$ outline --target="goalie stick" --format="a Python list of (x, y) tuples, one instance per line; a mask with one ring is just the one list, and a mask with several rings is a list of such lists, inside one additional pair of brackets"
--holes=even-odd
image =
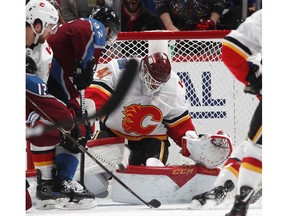
[[(149, 207), (152, 208), (158, 208), (161, 204), (158, 200), (154, 199), (152, 199), (149, 203), (144, 200), (139, 196), (130, 188), (116, 176), (109, 170), (100, 162), (84, 147), (79, 143), (62, 127), (58, 124), (49, 116), (38, 106), (26, 95), (27, 100), (33, 105), (35, 109), (39, 111), (43, 115), (53, 124), (54, 128), (57, 127), (60, 131), (65, 136), (72, 141), (72, 143), (76, 145), (80, 150), (81, 151), (87, 155), (98, 165), (106, 172), (112, 177), (122, 186), (138, 199), (143, 203)], [(128, 90), (128, 89), (136, 74), (138, 64), (136, 60), (130, 60), (115, 90), (115, 93), (105, 106), (98, 112), (98, 116), (99, 116), (110, 113), (114, 110), (125, 95)], [(120, 87), (119, 86), (124, 88), (124, 91), (122, 88), (118, 95), (116, 90)], [(127, 80), (129, 80), (129, 86), (127, 82), (126, 81), (124, 87), (123, 84), (123, 79), (127, 81)], [(125, 73), (126, 75), (128, 74), (129, 79), (124, 77)], [(113, 100), (112, 99), (116, 96), (120, 97)], [(103, 109), (106, 107), (105, 111)], [(96, 116), (97, 112), (95, 115)]]

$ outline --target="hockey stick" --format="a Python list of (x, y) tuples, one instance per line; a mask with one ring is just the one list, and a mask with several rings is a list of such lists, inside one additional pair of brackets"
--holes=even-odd
[[(140, 197), (122, 181), (109, 170), (101, 163), (95, 158), (94, 158), (92, 154), (76, 140), (62, 127), (58, 126), (57, 128), (61, 131), (61, 133), (71, 140), (73, 144), (77, 146), (80, 150), (81, 151), (86, 154), (96, 163), (106, 172), (110, 175), (121, 185), (133, 195), (146, 205), (152, 208), (158, 208), (161, 204), (158, 200), (154, 199), (153, 199), (149, 202), (144, 201), (141, 197)], [(54, 124), (55, 124), (54, 120), (49, 116), (37, 105), (26, 95), (26, 99), (33, 105), (35, 109), (47, 118), (47, 120)]]
[[(80, 164), (80, 182), (86, 189), (84, 181), (84, 177), (85, 173), (84, 174), (85, 166), (85, 155), (82, 151), (81, 153)], [(86, 117), (86, 113), (85, 96), (85, 90), (80, 90), (80, 99), (81, 115), (82, 117)], [(88, 121), (86, 121), (84, 125), (85, 125), (86, 131), (86, 139), (89, 140), (91, 139), (91, 130), (90, 125)]]
[[(95, 118), (104, 115), (111, 113), (119, 104), (125, 95), (129, 88), (129, 87), (134, 79), (137, 71), (138, 65), (138, 61), (131, 59), (128, 63), (126, 68), (121, 77), (115, 90), (115, 94), (113, 94), (111, 98), (107, 103), (101, 110), (91, 117), (83, 120), (82, 121)], [(57, 128), (69, 139), (83, 152), (85, 153), (97, 164), (106, 172), (112, 176), (116, 181), (137, 198), (146, 205), (150, 207), (158, 208), (161, 204), (157, 199), (153, 199), (149, 202), (145, 201), (140, 197), (131, 189), (100, 162), (95, 158), (93, 156), (88, 150), (79, 143), (67, 132), (60, 126), (68, 123), (66, 122), (58, 124), (32, 101), (28, 96), (26, 96), (27, 100), (33, 105), (35, 109), (42, 113), (53, 125), (50, 129)], [(48, 129), (46, 128), (38, 128), (36, 132), (32, 133), (30, 131), (30, 136), (40, 135)], [(25, 136), (29, 138), (29, 134)]]
[(73, 122), (69, 121), (58, 122), (52, 125), (47, 126), (43, 127), (44, 126), (38, 126), (32, 129), (27, 129), (26, 132), (26, 138), (28, 138), (34, 136), (38, 136), (45, 132), (46, 131), (54, 129), (58, 127), (58, 126), (63, 127), (70, 125), (73, 123), (75, 124), (81, 122), (79, 123), (83, 123), (86, 121), (110, 114), (113, 110), (115, 110), (120, 103), (123, 98), (126, 94), (137, 73), (138, 63), (135, 59), (130, 59), (128, 62), (126, 67), (120, 79), (119, 80), (114, 92), (114, 93), (108, 102), (98, 111), (97, 111), (94, 115), (83, 118), (77, 118), (72, 121)]

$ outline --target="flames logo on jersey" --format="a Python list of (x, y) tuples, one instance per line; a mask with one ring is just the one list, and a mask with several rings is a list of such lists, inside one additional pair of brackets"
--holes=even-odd
[(132, 104), (124, 108), (124, 112), (123, 110), (124, 117), (122, 121), (122, 126), (124, 130), (128, 133), (132, 133), (133, 132), (139, 135), (148, 135), (152, 133), (157, 127), (160, 122), (162, 122), (162, 118), (163, 119), (161, 110), (155, 106), (149, 105), (144, 106), (139, 104)]

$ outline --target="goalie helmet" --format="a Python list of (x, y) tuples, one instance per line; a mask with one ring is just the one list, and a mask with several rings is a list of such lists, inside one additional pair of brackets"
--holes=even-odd
[(117, 36), (120, 30), (120, 23), (119, 19), (114, 11), (105, 6), (101, 6), (99, 5), (92, 9), (92, 10), (89, 16), (89, 18), (92, 18), (99, 21), (104, 24), (105, 27), (109, 27), (109, 32), (107, 37), (106, 42), (107, 45), (111, 45), (117, 38)]
[(144, 57), (141, 61), (140, 66), (140, 77), (145, 87), (147, 95), (148, 94), (152, 94), (160, 90), (163, 85), (170, 79), (171, 73), (171, 65), (168, 57), (165, 53), (161, 52), (157, 52), (149, 56)]

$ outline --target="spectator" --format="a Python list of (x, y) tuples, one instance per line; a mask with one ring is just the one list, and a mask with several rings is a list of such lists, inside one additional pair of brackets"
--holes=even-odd
[(142, 5), (155, 15), (155, 16), (160, 18), (158, 15), (158, 13), (156, 9), (156, 7), (154, 1), (155, 0), (142, 0)]
[(156, 16), (153, 15), (148, 9), (143, 6), (141, 0), (124, 0), (121, 7), (121, 31), (125, 32), (134, 31), (140, 31), (153, 30), (160, 29), (160, 25), (159, 21)]
[[(258, 7), (260, 8), (257, 8), (257, 4), (256, 2), (258, 1), (254, 0), (248, 0), (248, 12), (247, 16), (249, 16), (253, 14), (255, 11), (256, 13), (256, 10), (262, 9), (262, 0), (259, 1), (260, 5)], [(237, 0), (234, 0), (234, 2), (236, 1), (237, 3)]]
[(104, 0), (61, 0), (62, 3), (61, 8), (63, 18), (66, 22), (69, 21), (79, 18), (88, 18), (92, 9), (97, 5), (101, 5), (104, 4)]
[[(242, 14), (242, 1), (236, 0), (231, 0), (224, 11), (221, 17), (219, 23), (218, 21), (217, 29), (230, 29), (234, 30), (235, 29), (245, 20)], [(254, 13), (257, 9), (261, 9), (262, 7), (262, 1), (260, 1), (260, 5), (258, 6), (261, 8), (257, 8), (256, 4), (256, 0), (248, 0), (247, 17), (248, 17)]]
[(228, 0), (215, 0), (211, 1), (201, 0), (154, 0), (158, 13), (164, 25), (167, 30), (177, 31), (182, 30), (205, 30), (214, 29), (227, 4)]

